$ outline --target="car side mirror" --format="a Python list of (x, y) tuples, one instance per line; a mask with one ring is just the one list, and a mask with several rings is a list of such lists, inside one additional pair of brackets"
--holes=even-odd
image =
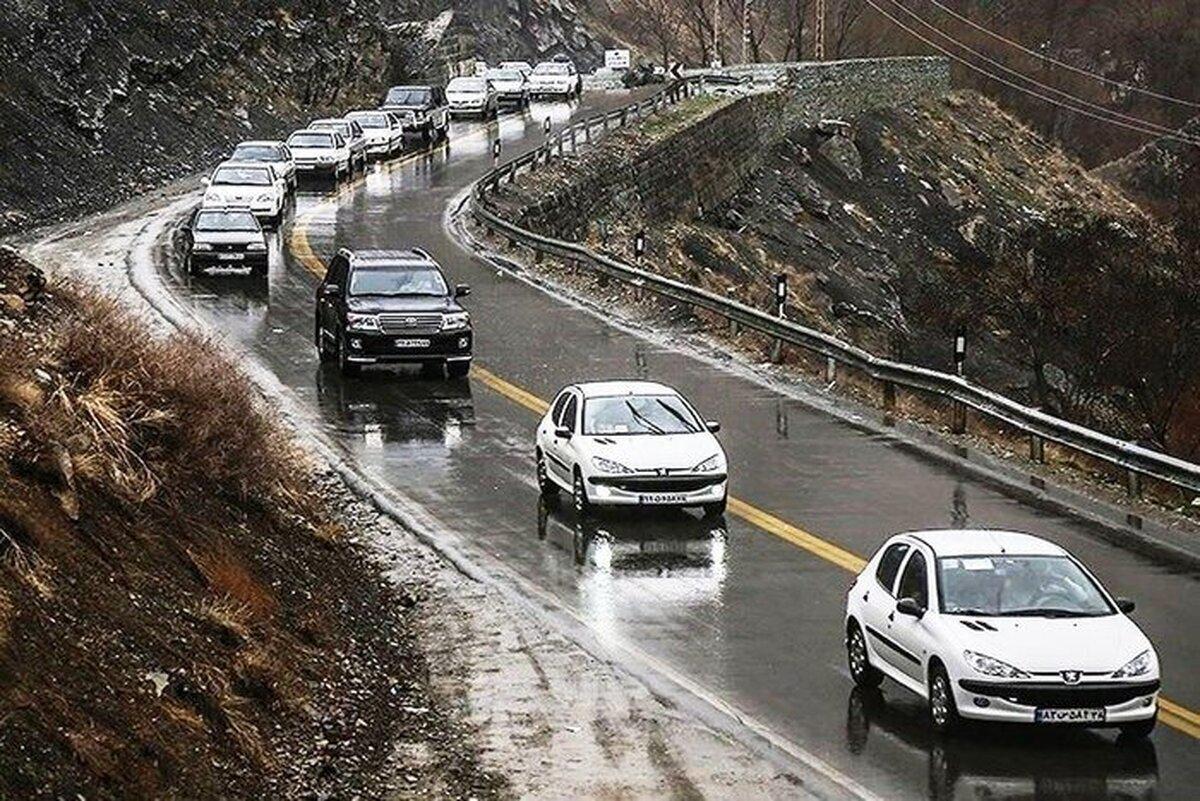
[(1115, 598), (1115, 604), (1120, 612), (1127, 615), (1132, 613), (1136, 609), (1136, 604), (1132, 599), (1126, 598)]
[(706, 421), (705, 425), (707, 429), (710, 433), (718, 433), (721, 429), (721, 425), (719, 421), (714, 420)]
[(337, 297), (341, 295), (341, 290), (339, 286), (335, 284), (328, 284), (323, 287), (323, 294), (327, 297)]
[(471, 289), (469, 285), (465, 284), (456, 284), (454, 292), (454, 296), (457, 298), (465, 297), (471, 294)]
[(896, 612), (900, 614), (910, 616), (919, 619), (924, 615), (926, 609), (922, 606), (913, 597), (906, 597), (899, 600), (896, 605)]
[(200, 181), (200, 182), (202, 186), (207, 187), (210, 185), (210, 179), (207, 177), (202, 177)]
[(572, 436), (572, 432), (570, 428), (563, 426), (555, 428), (555, 436), (561, 439), (569, 440)]

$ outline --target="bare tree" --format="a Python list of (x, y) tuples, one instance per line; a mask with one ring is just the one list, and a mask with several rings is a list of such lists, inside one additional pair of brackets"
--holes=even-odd
[(829, 29), (833, 43), (832, 54), (834, 58), (843, 58), (848, 54), (850, 37), (860, 21), (866, 8), (864, 0), (835, 0), (829, 7), (830, 22)]
[(803, 41), (805, 29), (805, 24), (809, 11), (809, 0), (785, 0), (785, 11), (783, 16), (784, 34), (780, 60), (785, 61), (800, 60), (803, 56)]
[(683, 15), (680, 10), (678, 0), (632, 0), (629, 7), (631, 25), (642, 40), (653, 44), (656, 56), (664, 68), (668, 67), (673, 56), (677, 55), (680, 47), (680, 35), (683, 28)]

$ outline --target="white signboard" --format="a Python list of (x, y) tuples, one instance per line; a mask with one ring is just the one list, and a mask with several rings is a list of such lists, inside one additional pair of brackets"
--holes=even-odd
[(630, 56), (630, 50), (626, 49), (605, 50), (605, 67), (614, 70), (624, 70), (629, 69), (631, 61)]

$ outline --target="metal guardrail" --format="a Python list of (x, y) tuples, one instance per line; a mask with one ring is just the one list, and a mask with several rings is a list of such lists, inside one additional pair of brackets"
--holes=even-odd
[(1200, 494), (1200, 465), (1166, 455), (1053, 416), (970, 382), (961, 376), (881, 358), (827, 334), (699, 288), (635, 267), (576, 243), (544, 236), (507, 221), (487, 207), (486, 196), (497, 191), (503, 182), (512, 183), (520, 169), (534, 170), (565, 150), (575, 151), (581, 137), (585, 143), (594, 139), (593, 131), (626, 126), (706, 89), (716, 76), (700, 75), (673, 82), (657, 94), (638, 103), (584, 119), (547, 136), (543, 146), (500, 165), (481, 177), (471, 189), (471, 213), (479, 223), (519, 244), (591, 268), (600, 273), (672, 300), (715, 313), (742, 327), (827, 358), (831, 372), (835, 363), (857, 370), (884, 384), (885, 407), (894, 403), (896, 386), (948, 400), (964, 410), (958, 427), (965, 427), (965, 408), (1029, 434), (1031, 457), (1040, 460), (1045, 442), (1052, 442), (1126, 470), (1129, 495), (1140, 495), (1143, 475)]

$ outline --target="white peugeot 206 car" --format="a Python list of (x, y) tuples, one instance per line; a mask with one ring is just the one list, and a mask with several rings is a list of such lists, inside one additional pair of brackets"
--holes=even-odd
[(1157, 655), (1149, 640), (1127, 615), (1135, 608), (1131, 601), (1112, 597), (1086, 568), (1063, 548), (1029, 534), (984, 530), (949, 530), (903, 533), (890, 538), (855, 579), (848, 593), (845, 629), (850, 673), (859, 686), (876, 687), (885, 675), (928, 701), (933, 728), (948, 732), (963, 718), (1002, 722), (1116, 727), (1129, 739), (1145, 737), (1155, 726), (1160, 677)]
[(714, 434), (720, 428), (716, 422), (704, 420), (689, 402), (675, 390), (662, 384), (640, 381), (613, 381), (574, 384), (562, 389), (539, 424), (536, 437), (536, 461), (539, 486), (544, 495), (553, 496), (561, 489), (571, 493), (577, 513), (584, 514), (594, 505), (699, 507), (711, 518), (725, 513), (728, 469), (725, 454)]

